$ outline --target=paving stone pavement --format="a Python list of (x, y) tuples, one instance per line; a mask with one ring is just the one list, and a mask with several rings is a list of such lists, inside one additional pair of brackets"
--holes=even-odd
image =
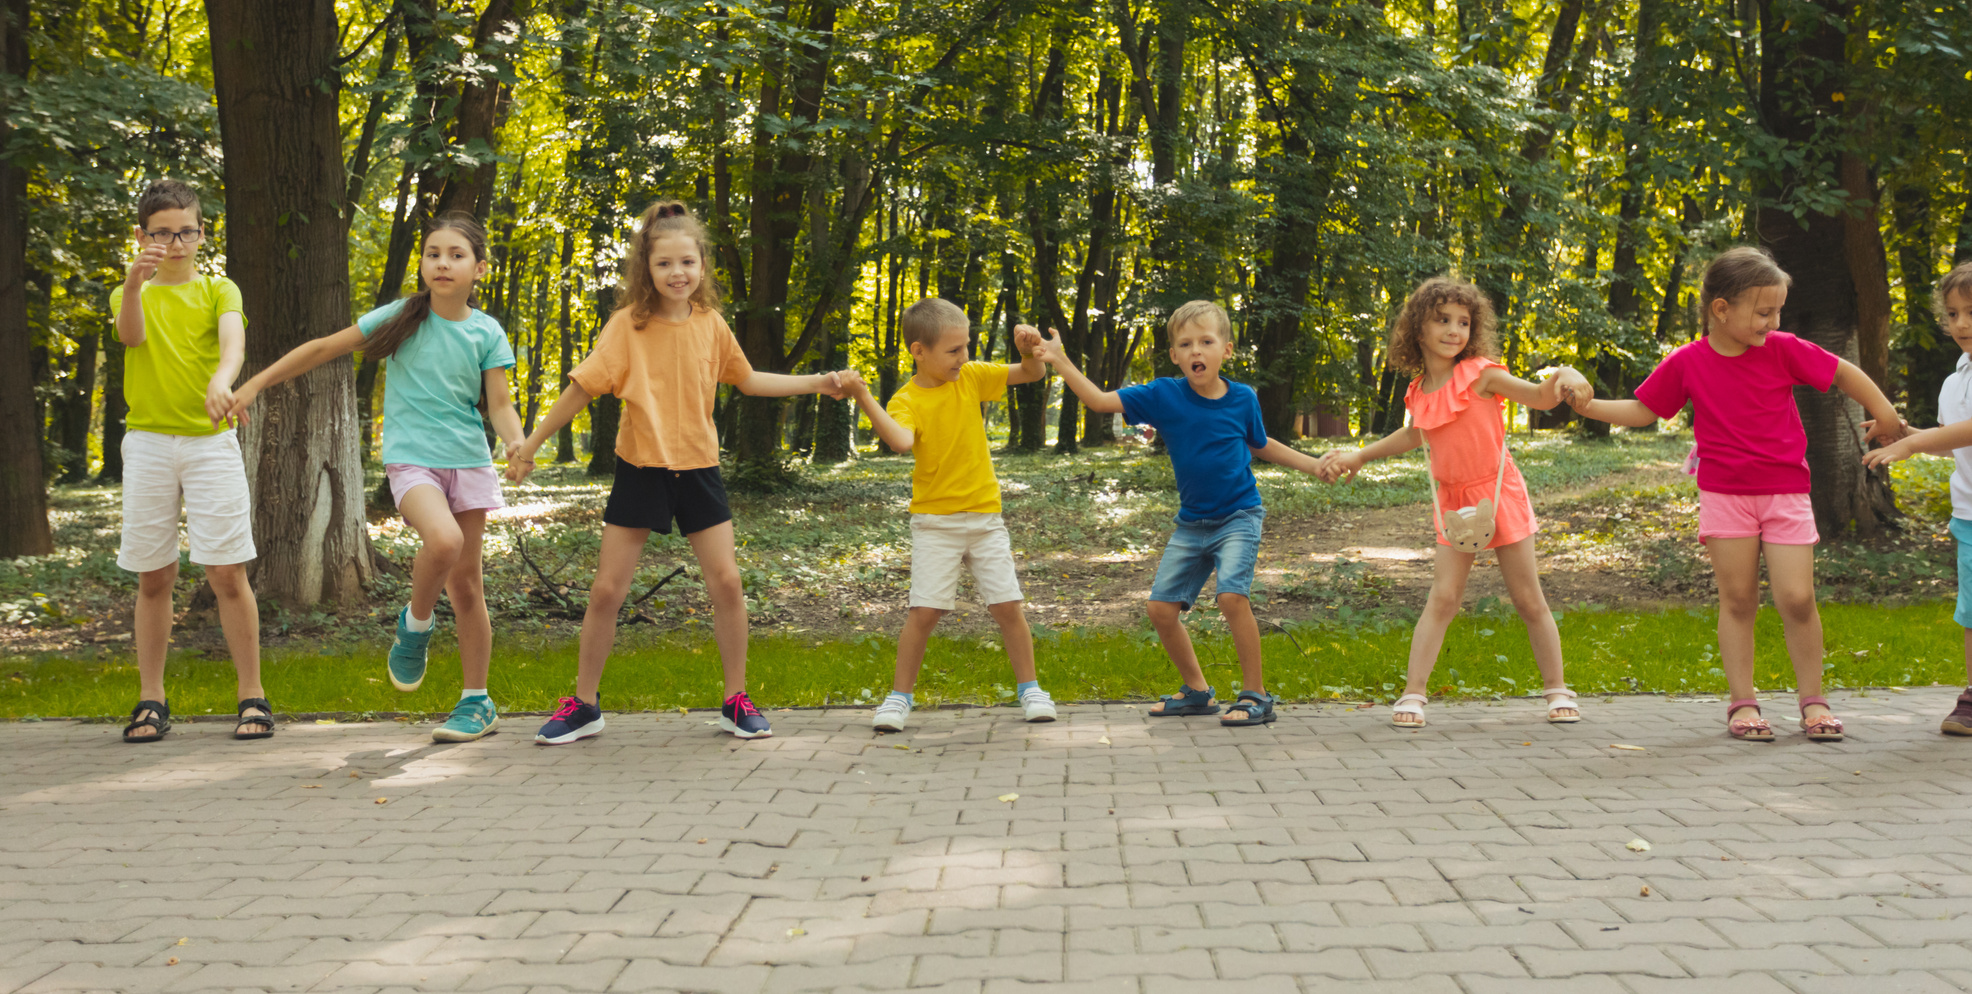
[[(1727, 741), (1722, 704), (1646, 697), (1586, 700), (1584, 724), (1547, 726), (1535, 701), (1432, 706), (1424, 731), (1390, 729), (1386, 709), (1292, 706), (1270, 727), (1221, 730), (1211, 718), (1155, 719), (1129, 705), (1065, 705), (1061, 722), (1028, 726), (1010, 709), (920, 712), (903, 735), (875, 737), (866, 711), (772, 712), (777, 737), (745, 744), (714, 731), (708, 713), (613, 716), (603, 737), (552, 749), (532, 744), (533, 718), (509, 718), (502, 733), (473, 744), (433, 745), (429, 726), (285, 724), (271, 742), (231, 742), (229, 724), (180, 724), (162, 744), (126, 747), (111, 724), (0, 724), (0, 992), (261, 990), (910, 991), (974, 994), (1053, 990), (1125, 994), (1343, 992), (1923, 992), (1972, 990), (1972, 741), (1937, 734), (1955, 690), (1837, 697), (1850, 741), (1817, 745), (1786, 729), (1770, 746)], [(1783, 695), (1766, 709), (1778, 719), (1794, 707)]]

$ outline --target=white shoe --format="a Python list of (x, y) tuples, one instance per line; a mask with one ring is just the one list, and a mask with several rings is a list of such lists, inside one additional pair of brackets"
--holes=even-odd
[(894, 732), (902, 731), (905, 727), (913, 704), (907, 699), (894, 693), (886, 696), (876, 709), (872, 723), (875, 730)]
[(1036, 687), (1023, 692), (1019, 699), (1024, 711), (1024, 720), (1030, 722), (1051, 722), (1056, 720), (1056, 710), (1050, 695), (1046, 691)]

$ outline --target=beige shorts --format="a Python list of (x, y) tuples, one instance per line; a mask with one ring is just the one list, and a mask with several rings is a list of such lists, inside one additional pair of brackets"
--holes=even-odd
[(179, 558), (179, 518), (182, 506), (192, 562), (206, 567), (248, 562), (257, 556), (252, 534), (252, 510), (242, 454), (235, 431), (230, 429), (210, 436), (179, 436), (139, 430), (128, 431), (123, 440), (123, 520), (118, 566), (133, 572), (149, 572), (176, 564)]
[(962, 566), (970, 568), (979, 600), (987, 606), (1024, 599), (1017, 578), (1008, 532), (1000, 513), (969, 512), (950, 514), (911, 514), (912, 548), (909, 606), (950, 610), (955, 607)]

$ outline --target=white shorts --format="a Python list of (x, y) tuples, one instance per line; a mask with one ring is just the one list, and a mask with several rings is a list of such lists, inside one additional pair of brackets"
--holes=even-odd
[(950, 610), (955, 607), (962, 565), (970, 568), (980, 601), (987, 606), (1024, 599), (1017, 579), (1008, 531), (1000, 513), (967, 512), (951, 514), (911, 514), (912, 548), (909, 606)]
[(128, 431), (123, 440), (123, 527), (117, 565), (132, 572), (149, 572), (176, 564), (179, 557), (178, 521), (182, 504), (187, 523), (191, 562), (206, 566), (229, 565), (251, 561), (257, 554), (251, 531), (251, 504), (242, 455), (236, 433), (230, 429), (211, 436), (181, 436), (137, 430)]

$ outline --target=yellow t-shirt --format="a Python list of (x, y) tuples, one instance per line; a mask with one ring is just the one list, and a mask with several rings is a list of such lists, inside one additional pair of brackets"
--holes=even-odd
[(914, 377), (894, 393), (886, 408), (891, 417), (914, 435), (913, 497), (909, 512), (922, 514), (993, 513), (1002, 509), (1000, 488), (993, 470), (981, 403), (1004, 398), (1010, 369), (1005, 364), (965, 362), (956, 381), (931, 388), (919, 386)]
[[(142, 345), (126, 350), (123, 392), (129, 408), (127, 429), (183, 436), (209, 436), (228, 429), (226, 425), (213, 425), (205, 410), (206, 389), (219, 364), (218, 319), (223, 313), (243, 311), (240, 289), (232, 280), (219, 276), (200, 275), (185, 283), (172, 285), (144, 284), (140, 291), (146, 339)], [(121, 284), (110, 295), (111, 332), (124, 295)]]
[(571, 380), (592, 396), (616, 395), (624, 404), (615, 453), (634, 466), (681, 471), (719, 466), (719, 447), (713, 412), (718, 383), (739, 384), (753, 371), (733, 333), (718, 313), (697, 307), (686, 322), (668, 322), (650, 317), (641, 330), (635, 327), (629, 307), (615, 311), (599, 334), (595, 348), (570, 374)]

